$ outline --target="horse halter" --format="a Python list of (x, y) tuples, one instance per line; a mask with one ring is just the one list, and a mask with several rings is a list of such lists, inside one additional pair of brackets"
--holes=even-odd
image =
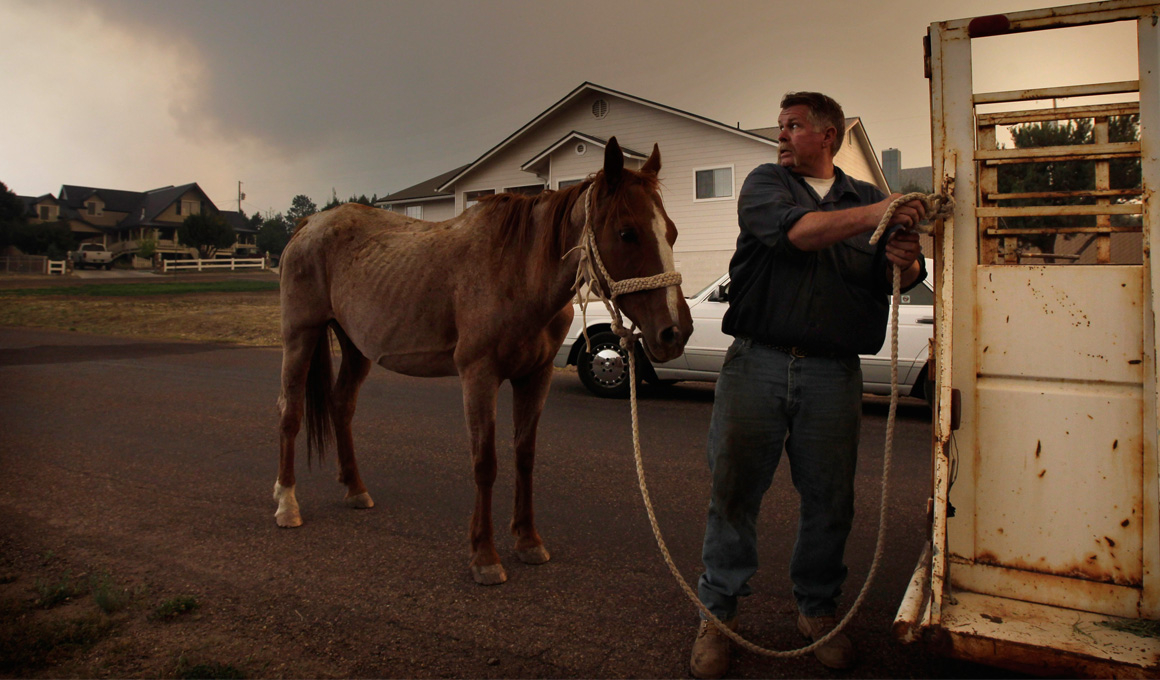
[[(635, 331), (635, 324), (631, 330), (624, 327), (621, 313), (616, 301), (619, 296), (641, 291), (677, 286), (682, 283), (682, 275), (677, 271), (663, 272), (654, 276), (633, 278), (617, 281), (611, 277), (602, 261), (592, 227), (592, 184), (585, 191), (585, 220), (579, 244), (571, 250), (580, 250), (576, 277), (572, 288), (576, 302), (582, 311), (583, 329), (587, 350), (591, 350), (587, 329), (586, 317), (587, 297), (582, 294), (582, 289), (586, 282), (590, 288), (604, 304), (610, 313), (612, 329), (621, 339), (621, 346), (630, 351), (633, 336), (638, 335)], [(597, 277), (597, 270), (608, 284), (609, 290), (606, 294)]]

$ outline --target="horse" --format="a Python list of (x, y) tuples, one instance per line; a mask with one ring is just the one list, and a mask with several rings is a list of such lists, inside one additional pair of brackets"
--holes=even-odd
[[(475, 501), (470, 526), (470, 570), (477, 584), (502, 584), (507, 578), (494, 542), (491, 512), (493, 483), (496, 477), (495, 428), (497, 392), (504, 379), (512, 384), (516, 481), (511, 527), (519, 560), (540, 565), (551, 558), (534, 524), (532, 483), (537, 425), (551, 384), (554, 358), (573, 320), (572, 298), (583, 284), (607, 290), (618, 279), (667, 275), (676, 284), (624, 294), (618, 304), (641, 331), (645, 353), (657, 362), (679, 357), (692, 330), (691, 315), (680, 288), (672, 248), (678, 233), (662, 204), (659, 188), (660, 153), (657, 145), (638, 172), (627, 168), (615, 137), (608, 142), (602, 168), (577, 185), (532, 196), (499, 193), (443, 223), (427, 222), (356, 204), (347, 204), (302, 219), (284, 251), (280, 266), (281, 331), (283, 348), (279, 410), (280, 458), (274, 493), (277, 526), (294, 527), (303, 524), (295, 493), (295, 441), (305, 418), (308, 462), (317, 451), (320, 460), (329, 442), (336, 444), (340, 483), (346, 486), (345, 502), (356, 509), (374, 506), (356, 465), (351, 427), (358, 392), (373, 363), (400, 374), (423, 377), (460, 376), (475, 484)], [(341, 364), (335, 381), (331, 363), (331, 332), (341, 350)], [(600, 270), (584, 266), (586, 257), (604, 263)]]

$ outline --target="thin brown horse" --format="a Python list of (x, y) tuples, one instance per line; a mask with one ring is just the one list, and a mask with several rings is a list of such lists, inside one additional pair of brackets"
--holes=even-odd
[[(623, 153), (614, 138), (607, 145), (603, 169), (581, 184), (532, 197), (503, 194), (488, 200), (445, 223), (428, 223), (351, 203), (304, 219), (285, 250), (280, 264), (283, 349), (279, 471), (275, 489), (277, 525), (291, 528), (302, 523), (295, 494), (294, 445), (306, 410), (308, 453), (321, 452), (332, 435), (336, 440), (340, 482), (347, 487), (346, 501), (356, 509), (374, 505), (356, 466), (351, 427), (358, 391), (373, 363), (412, 377), (460, 375), (476, 485), (475, 507), (470, 525), (471, 572), (479, 584), (500, 584), (507, 579), (493, 540), (491, 489), (496, 476), (495, 429), (497, 391), (504, 379), (512, 382), (516, 479), (512, 527), (517, 555), (524, 563), (539, 564), (550, 558), (534, 525), (532, 482), (537, 424), (550, 386), (553, 360), (573, 319), (572, 299), (584, 230), (589, 228), (608, 275), (615, 280), (673, 272), (676, 229), (664, 210), (658, 190), (659, 154), (657, 147), (639, 172), (624, 168)], [(642, 329), (645, 350), (659, 362), (679, 357), (692, 328), (689, 311), (678, 285), (626, 294), (618, 301), (625, 314)], [(333, 328), (343, 360), (336, 382), (332, 382), (328, 330)], [(595, 272), (596, 284), (608, 289), (603, 275)]]

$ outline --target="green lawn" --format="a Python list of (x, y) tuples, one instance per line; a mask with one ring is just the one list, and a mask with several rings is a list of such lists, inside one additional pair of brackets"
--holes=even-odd
[(217, 293), (258, 292), (278, 290), (280, 284), (276, 281), (262, 281), (241, 280), (237, 281), (202, 282), (175, 282), (116, 284), (100, 284), (0, 290), (0, 295), (29, 296), (96, 296), (105, 297), (184, 294), (189, 293)]

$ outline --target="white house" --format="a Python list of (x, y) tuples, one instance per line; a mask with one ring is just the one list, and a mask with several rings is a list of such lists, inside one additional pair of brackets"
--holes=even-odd
[[(380, 199), (375, 205), (429, 221), (449, 220), (484, 195), (505, 192), (532, 193), (569, 186), (601, 168), (606, 141), (614, 135), (624, 151), (627, 168), (640, 168), (655, 142), (659, 145), (662, 161), (660, 177), (665, 209), (680, 231), (675, 250), (686, 293), (693, 293), (725, 272), (735, 247), (737, 234), (736, 199), (747, 173), (762, 163), (776, 162), (778, 127), (744, 130), (609, 88), (586, 82), (469, 164)], [(846, 140), (835, 161), (850, 176), (873, 183), (889, 193), (886, 179), (860, 119), (847, 118)]]

